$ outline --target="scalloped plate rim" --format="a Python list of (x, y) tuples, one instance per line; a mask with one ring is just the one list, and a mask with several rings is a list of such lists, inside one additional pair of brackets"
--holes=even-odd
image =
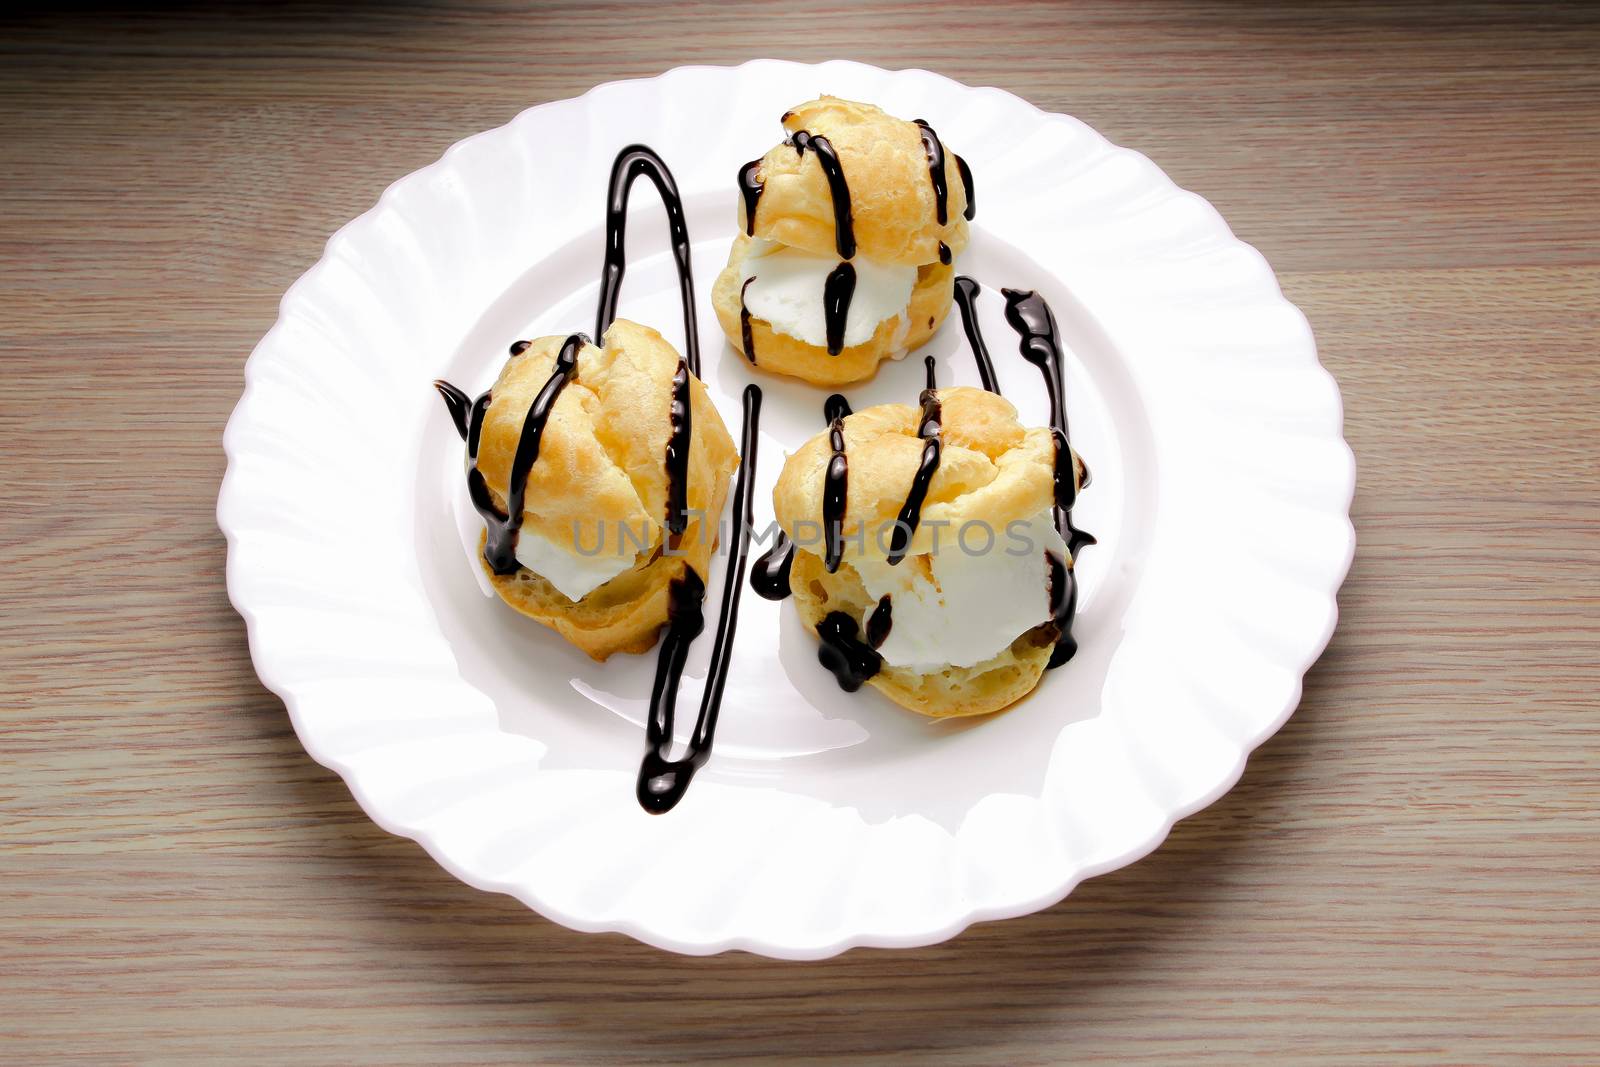
[[(228, 543), (226, 576), (230, 602), (244, 621), (251, 659), (261, 683), (282, 700), (303, 747), (314, 760), (339, 775), (364, 813), (386, 832), (415, 841), (448, 873), (476, 889), (509, 895), (541, 915), (568, 928), (587, 933), (617, 932), (659, 949), (687, 955), (708, 955), (737, 949), (776, 959), (811, 960), (827, 958), (854, 948), (904, 948), (936, 944), (956, 936), (975, 923), (1018, 917), (1047, 908), (1069, 896), (1082, 881), (1130, 865), (1158, 848), (1179, 821), (1217, 801), (1238, 783), (1254, 750), (1281, 728), (1301, 702), (1304, 675), (1323, 653), (1337, 628), (1337, 593), (1349, 571), (1356, 549), (1356, 533), (1348, 514), (1355, 490), (1355, 458), (1343, 436), (1343, 405), (1337, 382), (1318, 359), (1313, 331), (1304, 313), (1284, 296), (1270, 265), (1257, 248), (1237, 238), (1217, 208), (1202, 196), (1175, 184), (1154, 162), (1136, 150), (1114, 144), (1081, 119), (1045, 110), (996, 86), (970, 86), (922, 67), (881, 68), (842, 59), (813, 64), (762, 58), (735, 65), (685, 64), (652, 76), (599, 83), (578, 96), (549, 101), (523, 109), (506, 122), (453, 142), (431, 163), (390, 182), (369, 209), (340, 227), (325, 241), (321, 256), (284, 291), (275, 322), (255, 345), (243, 368), (245, 387), (222, 434), (227, 466), (220, 488), (216, 520)], [(436, 173), (467, 145), (493, 136), (541, 111), (567, 106), (609, 88), (636, 87), (660, 81), (678, 72), (701, 71), (721, 73), (758, 69), (767, 66), (810, 69), (837, 65), (888, 74), (922, 76), (955, 84), (968, 93), (996, 93), (1022, 103), (1046, 121), (1068, 124), (1084, 131), (1111, 150), (1146, 164), (1173, 190), (1202, 207), (1227, 246), (1245, 250), (1272, 281), (1276, 301), (1298, 317), (1302, 346), (1313, 362), (1306, 372), (1320, 372), (1329, 382), (1343, 454), (1337, 498), (1324, 502), (1344, 514), (1342, 557), (1329, 571), (1329, 588), (1314, 590), (1328, 602), (1327, 622), (1320, 633), (1303, 645), (1308, 651), (1292, 668), (1296, 676), (1290, 697), (1266, 725), (1244, 740), (1235, 761), (1222, 778), (1192, 801), (1172, 807), (1152, 833), (1113, 856), (1079, 868), (1058, 888), (1005, 906), (973, 907), (953, 922), (908, 934), (890, 935), (864, 931), (818, 944), (784, 944), (742, 934), (694, 942), (660, 935), (646, 926), (626, 919), (594, 921), (567, 912), (520, 885), (482, 877), (450, 860), (425, 827), (410, 826), (388, 817), (369, 796), (353, 766), (324, 751), (307, 736), (297, 693), (275, 675), (270, 656), (261, 647), (259, 618), (250, 604), (241, 601), (238, 549), (242, 535), (227, 514), (230, 485), (237, 485), (244, 419), (260, 358), (265, 358), (290, 319), (297, 293), (314, 285), (349, 233), (390, 205), (402, 187)]]

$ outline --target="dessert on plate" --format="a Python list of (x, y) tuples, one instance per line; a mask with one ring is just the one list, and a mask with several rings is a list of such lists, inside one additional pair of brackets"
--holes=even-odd
[(802, 621), (820, 637), (819, 657), (848, 691), (869, 683), (904, 708), (934, 717), (979, 715), (1003, 709), (1034, 689), (1046, 667), (1071, 655), (1070, 623), (1076, 601), (1072, 549), (1058, 516), (1086, 481), (1085, 468), (1062, 434), (1050, 428), (1023, 427), (1012, 404), (997, 393), (969, 387), (935, 388), (929, 356), (929, 384), (918, 405), (884, 404), (850, 414), (841, 396), (829, 399), (828, 425), (790, 456), (774, 489), (775, 514), (792, 551), (788, 586)]
[(713, 288), (713, 306), (730, 343), (757, 367), (830, 387), (870, 378), (884, 358), (899, 358), (928, 341), (951, 308), (954, 257), (966, 247), (974, 203), (970, 171), (926, 122), (901, 120), (871, 105), (827, 96), (793, 107), (781, 117), (786, 140), (740, 170), (741, 231)]
[(654, 330), (620, 318), (607, 329), (599, 347), (580, 334), (518, 342), (490, 391), (474, 401), (447, 383), (436, 383), (467, 445), (469, 491), (486, 524), (479, 560), (496, 591), (512, 608), (547, 625), (595, 659), (648, 650), (668, 617), (669, 585), (689, 567), (706, 574), (737, 453), (715, 405), (675, 349)]
[[(819, 636), (819, 659), (849, 692), (869, 683), (903, 707), (934, 718), (988, 714), (1015, 703), (1076, 650), (1071, 633), (1077, 598), (1073, 554), (1092, 538), (1073, 527), (1069, 512), (1088, 475), (1067, 436), (1061, 345), (1049, 306), (1033, 291), (1005, 290), (1007, 322), (1018, 332), (1020, 354), (1044, 373), (1052, 425), (1025, 428), (1002, 395), (973, 311), (978, 283), (954, 276), (953, 259), (965, 246), (972, 205), (971, 175), (926, 122), (903, 122), (872, 106), (824, 96), (784, 114), (789, 140), (742, 170), (746, 232), (738, 238), (712, 294), (724, 329), (754, 365), (816, 383), (854, 382), (927, 340), (957, 302), (984, 388), (938, 388), (931, 355), (918, 405), (884, 404), (854, 414), (840, 393), (825, 403), (826, 426), (788, 458), (773, 493), (782, 539), (758, 563), (750, 581), (764, 597), (794, 597), (799, 617)], [(653, 814), (673, 809), (711, 753), (737, 620), (747, 555), (761, 390), (750, 384), (743, 398), (743, 461), (701, 379), (689, 241), (681, 197), (665, 162), (645, 145), (629, 145), (613, 161), (607, 197), (606, 247), (594, 331), (517, 341), (491, 389), (475, 399), (445, 381), (434, 382), (466, 447), (467, 492), (485, 524), (476, 555), (498, 597), (599, 660), (661, 644), (637, 786), (639, 804)], [(638, 177), (649, 177), (664, 201), (683, 304), (685, 355), (654, 330), (614, 315), (625, 270), (628, 191)], [(736, 470), (735, 535), (700, 712), (687, 750), (673, 757), (675, 704), (689, 646), (705, 627), (703, 602), (730, 480)]]

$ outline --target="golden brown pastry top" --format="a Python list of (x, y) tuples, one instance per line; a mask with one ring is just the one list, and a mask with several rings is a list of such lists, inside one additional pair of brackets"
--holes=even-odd
[[(552, 407), (542, 438), (539, 456), (529, 474), (525, 499), (525, 526), (562, 547), (572, 547), (576, 522), (590, 545), (601, 522), (611, 538), (619, 521), (644, 534), (647, 547), (660, 541), (666, 512), (667, 480), (665, 461), (673, 377), (679, 361), (678, 352), (653, 329), (618, 318), (606, 332), (602, 348), (586, 343), (579, 351), (576, 370)], [(513, 459), (532, 400), (549, 380), (565, 336), (553, 335), (537, 339), (506, 363), (493, 387), (479, 442), (478, 467), (498, 504), (503, 505)], [(705, 509), (712, 497), (712, 472), (725, 472), (735, 447), (701, 380), (690, 376), (692, 430), (686, 502), (691, 509)]]
[[(979, 519), (1001, 534), (1009, 521), (1031, 518), (1054, 502), (1054, 443), (1048, 428), (1025, 428), (1018, 422), (1015, 407), (1001, 396), (980, 389), (962, 386), (936, 390), (941, 404), (942, 452), (908, 551), (913, 555), (931, 552), (936, 521), (949, 522), (939, 537), (947, 545), (963, 523)], [(906, 404), (886, 404), (865, 409), (843, 419), (848, 475), (844, 531), (849, 536), (864, 521), (867, 533), (864, 550), (847, 537), (843, 546), (845, 562), (862, 553), (881, 558), (885, 553), (876, 530), (896, 519), (919, 465), (924, 442), (916, 436), (922, 410)], [(774, 489), (775, 516), (780, 525), (797, 543), (818, 555), (826, 471), (833, 453), (826, 427), (790, 456)], [(797, 534), (799, 522), (816, 523)]]
[[(966, 198), (953, 151), (946, 144), (947, 224), (939, 226), (929, 166), (918, 125), (889, 115), (876, 106), (825, 96), (790, 109), (781, 120), (788, 134), (801, 130), (826, 137), (834, 148), (849, 187), (858, 254), (886, 263), (920, 265), (938, 261), (941, 240), (958, 255), (967, 245)], [(757, 175), (763, 186), (757, 206), (754, 235), (822, 255), (836, 255), (834, 210), (829, 184), (814, 151), (798, 152), (792, 145), (781, 144), (764, 155)]]

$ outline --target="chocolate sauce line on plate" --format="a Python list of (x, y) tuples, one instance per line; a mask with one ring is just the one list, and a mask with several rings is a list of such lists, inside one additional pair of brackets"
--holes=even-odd
[(837, 355), (842, 351), (847, 315), (857, 283), (856, 269), (851, 262), (842, 262), (828, 274), (825, 282), (823, 304), (827, 350), (830, 355)]
[(685, 565), (683, 576), (670, 584), (669, 622), (659, 655), (647, 728), (647, 746), (637, 778), (636, 795), (643, 809), (655, 815), (670, 811), (684, 795), (694, 775), (710, 758), (731, 656), (748, 553), (751, 523), (751, 500), (756, 467), (762, 392), (753, 383), (744, 389), (741, 454), (732, 507), (736, 531), (735, 549), (726, 571), (723, 597), (698, 719), (685, 754), (676, 760), (670, 758), (677, 691), (690, 644), (703, 628), (704, 583), (692, 566)]
[(935, 203), (936, 222), (942, 226), (948, 224), (948, 189), (946, 173), (945, 150), (937, 134), (925, 120), (919, 118), (914, 120), (919, 129), (926, 157)]
[(839, 256), (846, 260), (852, 259), (856, 252), (850, 191), (837, 154), (828, 139), (822, 135), (813, 135), (801, 129), (790, 136), (789, 143), (802, 155), (808, 148), (814, 152), (829, 186), (834, 214), (836, 245)]
[(939, 467), (942, 451), (942, 407), (937, 394), (934, 357), (930, 355), (925, 358), (927, 385), (919, 398), (923, 410), (916, 435), (925, 441), (918, 467), (891, 534), (887, 563), (892, 566), (897, 565), (904, 559), (911, 539), (920, 521), (921, 511), (933, 477)]
[(690, 370), (698, 377), (700, 373), (699, 347), (694, 302), (690, 245), (681, 198), (672, 173), (660, 156), (647, 146), (635, 144), (624, 148), (616, 157), (610, 175), (607, 198), (606, 249), (596, 319), (595, 337), (603, 341), (604, 333), (615, 318), (618, 298), (626, 267), (625, 237), (628, 201), (633, 182), (640, 176), (649, 177), (659, 193), (667, 213), (670, 239), (679, 277), (685, 334), (685, 354)]
[(492, 395), (487, 391), (471, 403), (470, 414), (466, 414), (466, 394), (443, 380), (434, 382), (467, 446), (467, 475), (469, 494), (486, 525), (485, 560), (496, 575), (512, 575), (521, 566), (514, 555), (524, 516), (526, 483), (540, 450), (544, 428), (563, 388), (576, 372), (578, 352), (588, 340), (583, 334), (573, 334), (563, 343), (551, 375), (528, 409), (513, 458), (504, 511), (496, 505), (476, 462), (482, 425)]
[(976, 317), (974, 301), (982, 289), (975, 280), (967, 276), (957, 276), (954, 280), (954, 297), (961, 314), (964, 331), (974, 358), (984, 389), (998, 395), (1000, 390), (992, 361), (990, 357)]
[(740, 292), (740, 311), (742, 342), (745, 356), (752, 365), (756, 365), (756, 360), (751, 321), (751, 314), (745, 301), (745, 297), (750, 284), (756, 280), (753, 275), (742, 284)]

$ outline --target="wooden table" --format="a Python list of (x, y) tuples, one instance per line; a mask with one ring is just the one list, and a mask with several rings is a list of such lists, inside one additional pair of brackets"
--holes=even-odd
[[(0, 1062), (626, 1061), (838, 1054), (1006, 1064), (1055, 1060), (1434, 1062), (1600, 1062), (1600, 461), (1600, 9), (1481, 5), (989, 4), (876, 7), (586, 3), (530, 8), (337, 4), (153, 5), (145, 12), (8, 15), (0, 30), (0, 346), (0, 493), (5, 509), (0, 594)], [(1083, 886), (1061, 905), (918, 952), (859, 951), (816, 964), (672, 957), (617, 936), (582, 936), (452, 880), (414, 845), (375, 828), (336, 778), (303, 755), (279, 702), (259, 685), (223, 585), (224, 543), (213, 522), (223, 424), (241, 388), (241, 363), (327, 235), (453, 141), (601, 81), (760, 55), (924, 66), (1079, 116), (1205, 196), (1274, 263), (1342, 386), (1361, 474), (1354, 515), (1361, 540), (1335, 641), (1308, 679), (1303, 706), (1225, 799), (1181, 824), (1155, 856)]]

